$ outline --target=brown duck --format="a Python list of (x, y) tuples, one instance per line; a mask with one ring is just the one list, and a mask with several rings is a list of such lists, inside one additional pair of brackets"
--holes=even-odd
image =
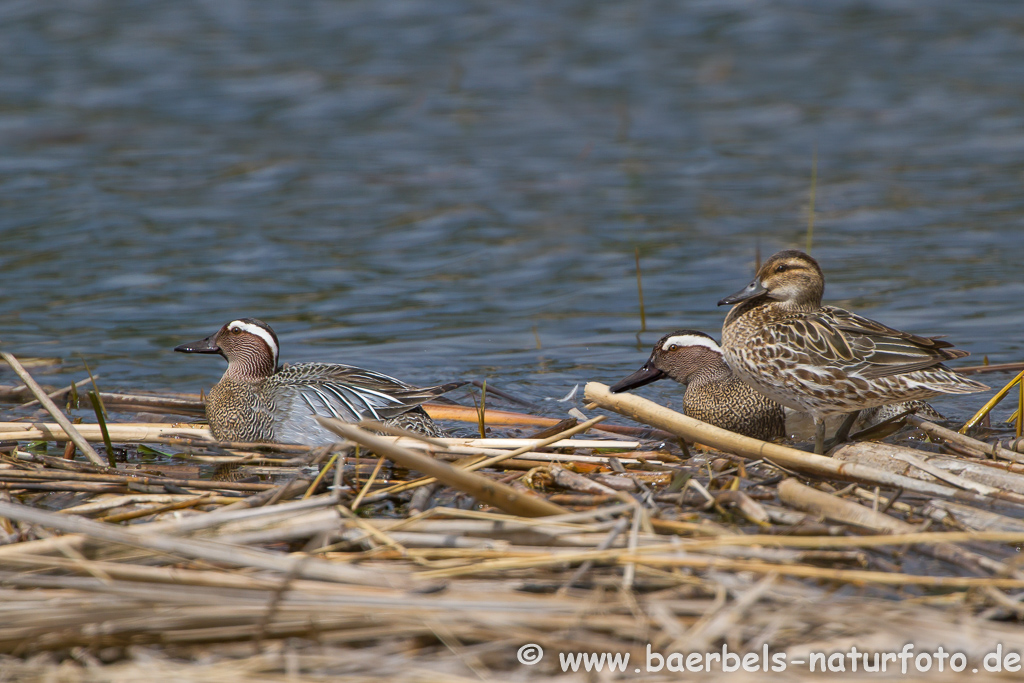
[(649, 359), (639, 370), (615, 384), (610, 390), (614, 393), (633, 389), (663, 378), (668, 377), (686, 386), (683, 401), (684, 413), (691, 417), (740, 434), (764, 440), (772, 440), (785, 436), (785, 418), (782, 406), (754, 390), (735, 376), (723, 358), (722, 350), (713, 338), (699, 331), (678, 330), (661, 338), (654, 347)]
[(733, 304), (723, 326), (722, 349), (726, 361), (738, 378), (781, 404), (811, 414), (816, 426), (815, 452), (823, 452), (825, 417), (908, 400), (922, 400), (942, 394), (971, 393), (988, 389), (986, 385), (962, 377), (941, 363), (968, 355), (945, 341), (903, 332), (838, 307), (821, 305), (825, 278), (816, 260), (797, 250), (785, 250), (774, 255), (761, 266), (754, 280), (740, 291), (720, 301), (718, 305)]

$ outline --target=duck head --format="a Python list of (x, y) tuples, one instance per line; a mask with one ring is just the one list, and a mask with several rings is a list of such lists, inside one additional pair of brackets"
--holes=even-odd
[(729, 305), (756, 300), (767, 300), (780, 301), (797, 308), (815, 309), (820, 307), (824, 286), (823, 274), (817, 262), (807, 254), (797, 250), (784, 250), (773, 255), (761, 266), (755, 278), (743, 289), (719, 301), (717, 305)]
[(716, 372), (723, 368), (727, 369), (723, 360), (721, 348), (715, 340), (702, 332), (691, 330), (678, 330), (662, 337), (655, 346), (648, 361), (636, 372), (620, 381), (610, 388), (612, 394), (640, 387), (663, 378), (668, 377), (682, 384), (688, 384), (693, 375), (701, 371), (710, 369)]
[(219, 354), (228, 360), (228, 367), (225, 377), (241, 380), (254, 380), (269, 377), (277, 370), (279, 347), (277, 336), (268, 324), (254, 318), (242, 318), (227, 323), (215, 334), (207, 338), (175, 347), (175, 351), (186, 353)]

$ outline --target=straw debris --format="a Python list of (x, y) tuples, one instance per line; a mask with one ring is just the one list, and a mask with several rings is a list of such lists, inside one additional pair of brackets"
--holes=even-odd
[[(1015, 622), (1024, 617), (1024, 575), (1017, 550), (1024, 544), (1024, 465), (1014, 449), (906, 415), (901, 422), (931, 439), (924, 449), (903, 441), (846, 443), (827, 457), (722, 431), (643, 399), (590, 382), (585, 398), (605, 414), (580, 424), (508, 411), (427, 405), (429, 413), (490, 437), (426, 439), (324, 419), (339, 441), (331, 448), (215, 442), (200, 425), (107, 421), (112, 448), (104, 447), (100, 425), (28, 420), (0, 424), (0, 540), (0, 680), (114, 681), (143, 680), (389, 681), (534, 680), (563, 676), (557, 653), (629, 653), (630, 671), (593, 680), (665, 679), (666, 671), (638, 674), (653, 653), (770, 652), (794, 659), (831, 651), (892, 652), (910, 640), (919, 652), (943, 647), (979, 662), (1000, 643), (1005, 651), (1024, 652), (1024, 633)], [(132, 412), (200, 414), (198, 398), (101, 394), (111, 416)], [(26, 380), (27, 391), (0, 387), (0, 400), (23, 404), (33, 395), (46, 407), (47, 390)], [(548, 655), (529, 667), (516, 656), (529, 643)], [(65, 443), (79, 437), (96, 457), (76, 443), (79, 459), (65, 459)], [(786, 670), (791, 679), (815, 678), (805, 667)], [(632, 424), (606, 424), (616, 414)]]

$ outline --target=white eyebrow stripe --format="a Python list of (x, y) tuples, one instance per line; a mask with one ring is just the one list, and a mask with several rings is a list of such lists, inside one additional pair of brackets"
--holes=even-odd
[(262, 327), (238, 320), (231, 322), (228, 327), (231, 329), (237, 328), (259, 337), (266, 343), (272, 354), (275, 367), (277, 365), (279, 350), (271, 334)]
[(666, 339), (662, 346), (662, 350), (668, 351), (671, 345), (675, 344), (681, 346), (703, 346), (721, 354), (721, 348), (714, 340), (706, 337), (694, 335), (676, 335)]

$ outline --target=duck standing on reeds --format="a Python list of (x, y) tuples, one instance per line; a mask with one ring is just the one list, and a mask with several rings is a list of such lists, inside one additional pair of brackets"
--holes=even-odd
[(339, 437), (318, 424), (316, 416), (333, 417), (355, 423), (365, 418), (435, 436), (444, 435), (420, 404), (464, 384), (457, 382), (421, 388), (382, 374), (342, 364), (309, 362), (278, 366), (279, 343), (276, 335), (267, 323), (251, 318), (243, 318), (226, 323), (214, 336), (179, 346), (173, 350), (186, 353), (220, 354), (228, 360), (228, 366), (221, 380), (211, 388), (206, 401), (206, 413), (214, 437), (223, 441), (250, 442), (277, 442), (320, 446), (337, 442)]
[(764, 440), (773, 440), (785, 436), (785, 416), (781, 405), (756, 391), (736, 377), (723, 359), (722, 350), (716, 341), (708, 335), (695, 330), (678, 330), (662, 337), (655, 346), (648, 361), (636, 372), (620, 381), (609, 389), (614, 393), (634, 389), (663, 378), (668, 377), (686, 386), (683, 401), (684, 413), (691, 417), (740, 434)]
[(726, 362), (740, 379), (779, 403), (812, 414), (816, 428), (815, 453), (824, 452), (825, 418), (876, 406), (946, 394), (963, 394), (986, 390), (988, 386), (962, 377), (941, 363), (969, 355), (944, 341), (903, 332), (837, 307), (820, 305), (825, 283), (823, 273), (815, 260), (799, 250), (784, 250), (773, 255), (762, 265), (753, 281), (742, 290), (720, 301), (719, 305), (734, 304), (723, 325), (722, 348)]

